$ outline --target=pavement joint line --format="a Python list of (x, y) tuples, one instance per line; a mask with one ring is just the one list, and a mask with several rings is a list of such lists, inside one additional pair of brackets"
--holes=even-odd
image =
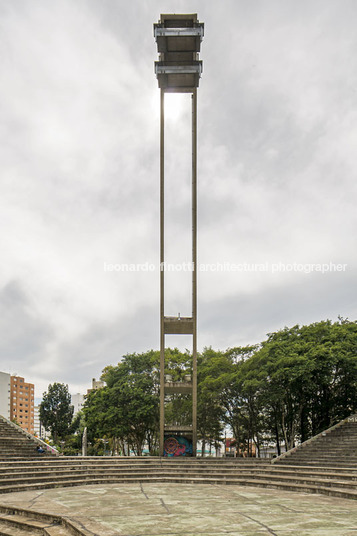
[(140, 487), (141, 491), (144, 495), (147, 500), (149, 500), (149, 498), (147, 494), (145, 493), (142, 482), (140, 482)]
[(37, 501), (44, 493), (44, 491), (41, 492), (34, 497), (29, 503), (30, 507), (34, 505)]
[(239, 511), (237, 511), (241, 516), (246, 518), (254, 522), (260, 526), (264, 528), (271, 534), (274, 536), (278, 536), (279, 535), (275, 532), (269, 527), (263, 523), (258, 520), (255, 519)]
[(167, 512), (169, 514), (170, 514), (170, 510), (169, 509), (162, 498), (160, 498), (160, 501), (163, 506)]

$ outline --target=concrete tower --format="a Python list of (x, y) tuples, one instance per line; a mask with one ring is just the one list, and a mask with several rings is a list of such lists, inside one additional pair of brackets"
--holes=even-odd
[[(197, 90), (202, 70), (202, 63), (199, 59), (200, 47), (204, 32), (204, 25), (198, 21), (197, 14), (164, 14), (154, 26), (154, 36), (156, 40), (160, 60), (155, 63), (155, 70), (161, 95), (160, 104), (160, 425), (160, 455), (176, 456), (180, 452), (185, 452), (196, 456), (197, 434)], [(165, 249), (164, 245), (165, 229), (164, 211), (165, 207), (164, 189), (165, 185), (165, 153), (164, 148), (165, 136), (164, 105), (167, 92), (174, 93), (190, 93), (192, 97), (192, 267), (192, 315), (188, 317), (179, 317), (165, 316), (164, 298), (165, 290), (165, 272), (163, 268), (165, 261)], [(186, 377), (185, 381), (173, 382), (165, 376), (165, 336), (171, 334), (181, 334), (192, 335), (192, 348), (193, 362), (191, 378)], [(178, 393), (192, 395), (192, 425), (168, 425), (165, 421), (165, 397)]]

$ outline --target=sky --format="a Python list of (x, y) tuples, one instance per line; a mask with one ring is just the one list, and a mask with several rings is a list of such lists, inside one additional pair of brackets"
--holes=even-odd
[[(355, 0), (228, 0), (212, 1), (32, 0), (13, 0), (0, 2), (0, 252), (0, 371), (18, 374), (34, 384), (37, 398), (55, 381), (68, 384), (71, 393), (85, 392), (94, 377), (98, 379), (105, 366), (118, 363), (124, 354), (159, 349), (159, 90), (153, 67), (158, 55), (152, 29), (162, 13), (196, 13), (206, 27), (201, 49), (203, 72), (198, 91), (198, 348), (222, 349), (261, 342), (267, 334), (283, 328), (342, 317), (356, 320), (357, 126), (357, 5)], [(190, 315), (190, 186), (190, 95), (170, 95), (165, 98), (166, 261), (173, 268), (166, 276), (165, 315)], [(190, 337), (167, 337), (167, 345), (191, 348)]]

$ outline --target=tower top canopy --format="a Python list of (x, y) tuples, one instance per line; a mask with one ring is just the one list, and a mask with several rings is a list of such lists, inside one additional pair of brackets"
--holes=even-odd
[(155, 62), (155, 70), (160, 89), (170, 92), (191, 92), (198, 87), (200, 78), (202, 71), (202, 63), (199, 59), (200, 46), (204, 33), (204, 24), (198, 21), (197, 14), (162, 14), (160, 20), (154, 26), (154, 36), (157, 44), (159, 56), (159, 61)]

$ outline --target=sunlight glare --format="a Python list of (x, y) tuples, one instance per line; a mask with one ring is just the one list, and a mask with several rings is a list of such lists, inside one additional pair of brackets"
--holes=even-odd
[(187, 95), (182, 93), (165, 93), (165, 118), (169, 121), (174, 122), (178, 120), (182, 116), (184, 112), (186, 103), (185, 96), (187, 101)]

